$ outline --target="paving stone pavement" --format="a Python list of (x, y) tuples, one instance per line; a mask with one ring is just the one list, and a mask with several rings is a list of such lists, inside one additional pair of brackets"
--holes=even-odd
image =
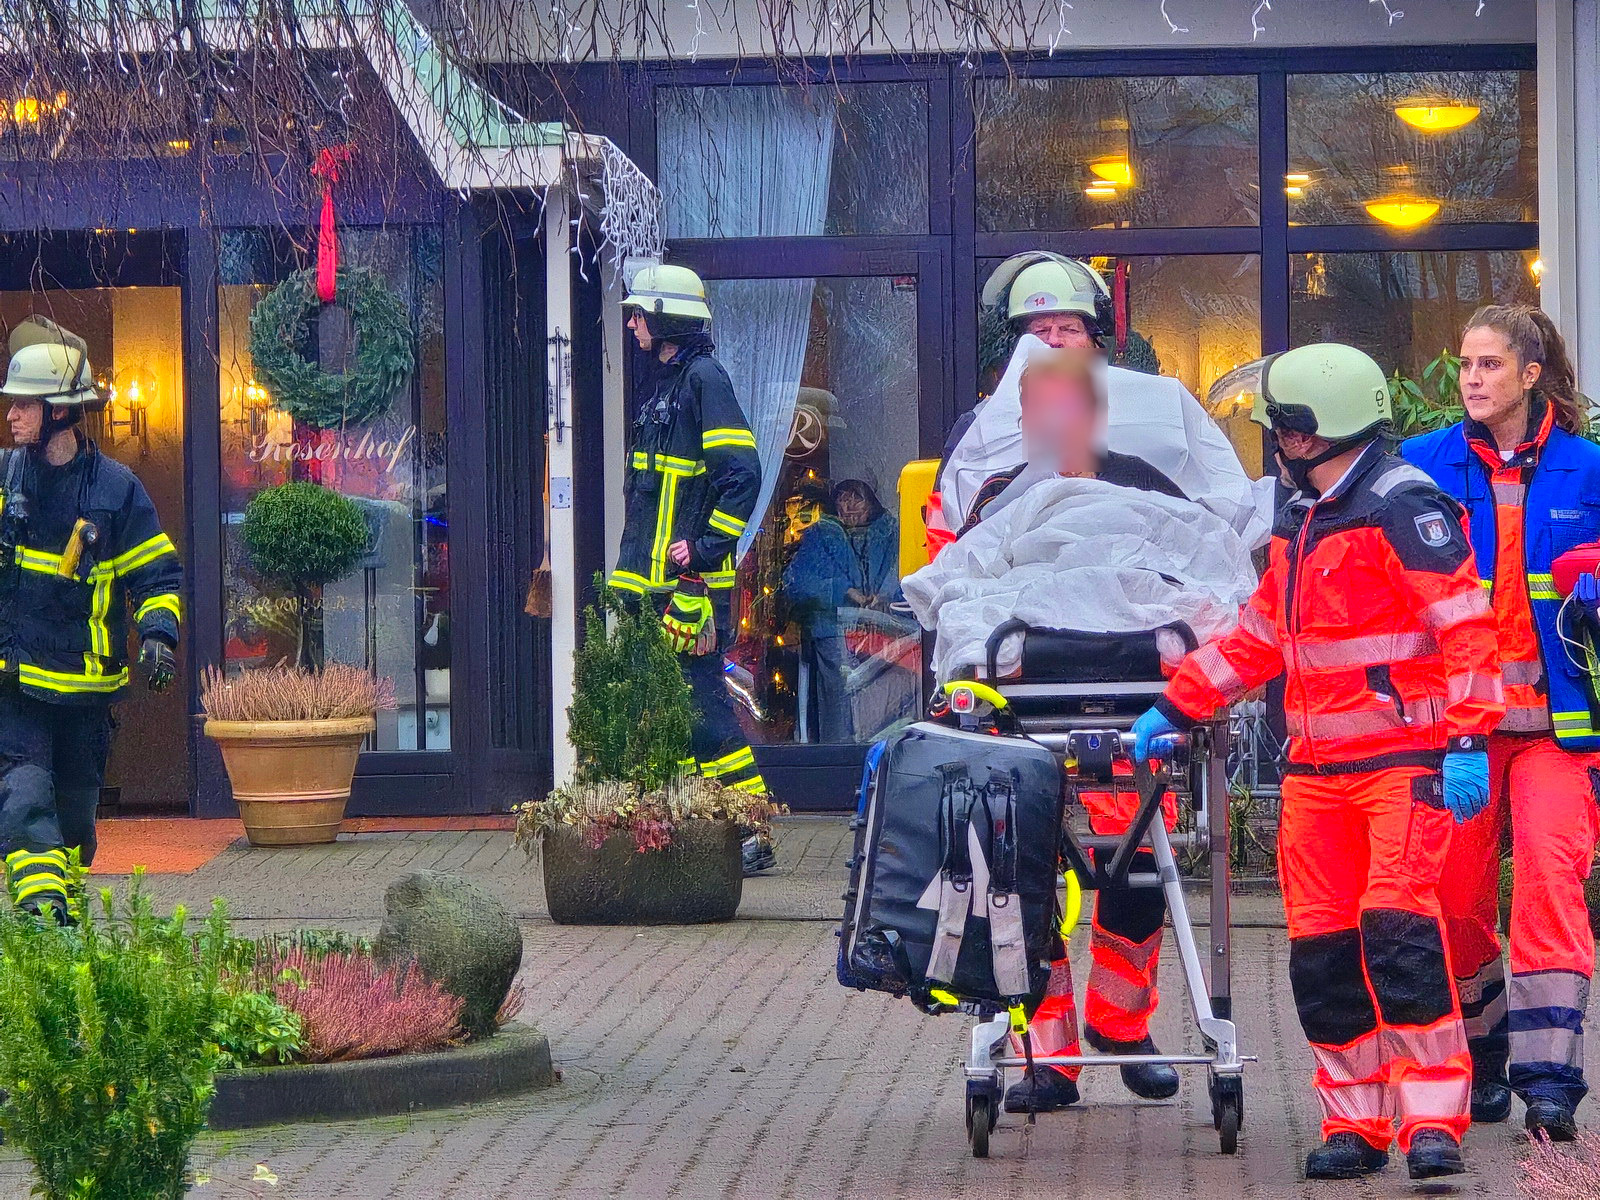
[[(506, 1199), (538, 1197), (973, 1198), (1381, 1197), (1414, 1195), (1401, 1166), (1374, 1182), (1313, 1186), (1299, 1181), (1300, 1161), (1315, 1138), (1318, 1116), (1309, 1086), (1311, 1064), (1288, 993), (1285, 935), (1264, 918), (1236, 935), (1236, 992), (1243, 1049), (1262, 1057), (1246, 1074), (1246, 1124), (1237, 1158), (1218, 1154), (1202, 1074), (1188, 1073), (1176, 1102), (1139, 1103), (1121, 1089), (1114, 1072), (1087, 1072), (1083, 1106), (1027, 1125), (1004, 1117), (987, 1162), (970, 1158), (962, 1129), (962, 1085), (956, 1070), (967, 1026), (961, 1016), (924, 1017), (902, 1002), (841, 989), (833, 979), (835, 943), (830, 922), (799, 919), (826, 902), (831, 917), (842, 875), (842, 822), (798, 819), (783, 826), (779, 850), (789, 874), (752, 885), (744, 918), (721, 926), (643, 929), (559, 927), (541, 917), (535, 878), (504, 835), (369, 836), (323, 851), (230, 851), (194, 875), (151, 880), (159, 897), (187, 903), (226, 893), (247, 928), (296, 922), (374, 925), (385, 879), (422, 865), (484, 878), (524, 913), (526, 1017), (548, 1033), (563, 1082), (546, 1092), (489, 1105), (366, 1122), (288, 1127), (203, 1136), (192, 1161), (210, 1179), (194, 1197)], [(1464, 1196), (1513, 1196), (1521, 1134), (1509, 1125), (1473, 1130), (1467, 1146), (1475, 1171), (1457, 1190)], [(1162, 963), (1167, 989), (1155, 1032), (1162, 1045), (1195, 1051), (1177, 965), (1169, 952)], [(0, 1151), (0, 1198), (27, 1195), (27, 1164)], [(278, 1182), (250, 1181), (262, 1163)]]

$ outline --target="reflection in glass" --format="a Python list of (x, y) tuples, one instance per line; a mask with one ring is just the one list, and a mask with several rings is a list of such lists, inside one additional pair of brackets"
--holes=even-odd
[(765, 503), (740, 567), (733, 603), (740, 633), (728, 655), (727, 678), (747, 735), (752, 742), (869, 742), (917, 714), (922, 642), (915, 622), (898, 604), (896, 487), (901, 467), (919, 454), (916, 280), (909, 278), (828, 279), (711, 281), (708, 285), (718, 328), (719, 354), (751, 419), (762, 454)]
[(1538, 290), (1531, 251), (1454, 251), (1448, 252), (1309, 254), (1291, 256), (1290, 342), (1294, 345), (1322, 341), (1341, 341), (1368, 351), (1384, 369), (1418, 379), (1424, 366), (1444, 349), (1458, 350), (1462, 325), (1476, 308), (1487, 303), (1538, 303)]
[(977, 204), (979, 228), (984, 231), (1254, 225), (1259, 215), (1257, 84), (1253, 76), (980, 80), (973, 86), (977, 128)]
[(382, 715), (371, 747), (382, 751), (450, 748), (450, 620), (448, 533), (445, 484), (442, 288), (438, 234), (432, 227), (341, 230), (342, 261), (375, 270), (396, 290), (413, 318), (416, 370), (409, 388), (395, 397), (388, 412), (365, 426), (322, 430), (300, 423), (276, 408), (251, 369), (248, 316), (256, 300), (297, 264), (273, 257), (278, 248), (265, 232), (232, 230), (221, 237), (219, 310), (224, 544), (225, 663), (230, 669), (294, 659), (296, 602), (256, 577), (238, 539), (238, 527), (249, 500), (260, 490), (293, 480), (315, 481), (356, 499), (366, 515), (372, 538), (368, 555), (352, 575), (323, 589), (321, 597), (327, 658), (364, 665), (395, 680), (399, 708)]
[(1291, 221), (1302, 224), (1384, 224), (1403, 229), (1429, 224), (1537, 220), (1536, 91), (1533, 71), (1476, 71), (1292, 75), (1288, 81), (1289, 173), (1285, 181)]
[(860, 83), (837, 86), (762, 85), (660, 89), (657, 93), (658, 161), (664, 195), (665, 231), (668, 238), (720, 238), (925, 233), (928, 229), (927, 94), (921, 84)]

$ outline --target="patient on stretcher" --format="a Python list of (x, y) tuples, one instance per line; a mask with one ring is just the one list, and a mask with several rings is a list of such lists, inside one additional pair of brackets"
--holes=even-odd
[[(941, 681), (987, 666), (985, 649), (990, 633), (1013, 619), (1035, 628), (1102, 633), (1143, 633), (1183, 621), (1202, 642), (1228, 631), (1256, 580), (1248, 549), (1235, 529), (1187, 497), (1170, 479), (1143, 460), (1105, 450), (1106, 407), (1102, 364), (1085, 352), (1058, 350), (1034, 355), (1020, 383), (1021, 426), (1029, 462), (990, 477), (976, 492), (957, 541), (903, 583), (906, 598), (924, 627), (938, 632), (933, 667)], [(1000, 676), (1015, 674), (1021, 664), (1019, 645), (1002, 646), (995, 665)]]

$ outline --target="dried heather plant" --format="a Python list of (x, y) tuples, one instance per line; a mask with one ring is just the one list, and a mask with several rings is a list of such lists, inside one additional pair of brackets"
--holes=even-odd
[(1521, 1162), (1521, 1176), (1518, 1182), (1519, 1191), (1532, 1200), (1600, 1200), (1600, 1132), (1583, 1130), (1569, 1150), (1562, 1151), (1545, 1138), (1534, 1139), (1531, 1153)]
[(202, 673), (200, 701), (205, 717), (221, 721), (293, 721), (339, 719), (368, 716), (397, 707), (393, 680), (354, 666), (329, 662), (318, 672), (282, 664), (270, 668), (248, 669), (232, 676), (211, 665)]
[(305, 1061), (331, 1062), (443, 1050), (463, 1040), (460, 1019), (464, 1001), (450, 994), (411, 964), (380, 967), (366, 954), (335, 953), (320, 957), (294, 947), (269, 967), (275, 999), (302, 1020)]

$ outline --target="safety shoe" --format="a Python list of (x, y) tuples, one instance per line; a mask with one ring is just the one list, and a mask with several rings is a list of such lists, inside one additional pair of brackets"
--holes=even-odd
[(1412, 1137), (1407, 1159), (1409, 1177), (1413, 1180), (1424, 1180), (1459, 1174), (1465, 1171), (1460, 1144), (1450, 1133), (1440, 1129), (1428, 1128), (1419, 1131)]
[(1508, 1085), (1503, 1082), (1490, 1080), (1479, 1083), (1475, 1081), (1471, 1093), (1471, 1121), (1476, 1124), (1491, 1124), (1505, 1122), (1511, 1113), (1512, 1093)]
[(741, 845), (744, 877), (749, 877), (771, 869), (776, 865), (775, 853), (771, 842), (763, 839), (756, 834), (744, 839)]
[(1536, 1138), (1541, 1134), (1553, 1142), (1573, 1142), (1578, 1135), (1574, 1112), (1557, 1102), (1546, 1099), (1535, 1099), (1526, 1106), (1525, 1123), (1527, 1131)]
[[(1175, 1068), (1166, 1064), (1150, 1063), (1122, 1066), (1119, 1073), (1126, 1088), (1138, 1097), (1150, 1100), (1162, 1100), (1172, 1098), (1179, 1091), (1179, 1075)], [(1083, 1035), (1091, 1046), (1102, 1053), (1121, 1055), (1156, 1055), (1160, 1052), (1149, 1035), (1137, 1042), (1114, 1041), (1086, 1028)]]
[(1389, 1156), (1356, 1134), (1347, 1131), (1330, 1135), (1322, 1145), (1307, 1156), (1305, 1172), (1307, 1180), (1331, 1180), (1359, 1178), (1383, 1170), (1388, 1164)]
[(1006, 1090), (1003, 1109), (1008, 1113), (1050, 1113), (1077, 1103), (1080, 1097), (1077, 1083), (1053, 1067), (1040, 1067), (1025, 1070), (1021, 1080)]

